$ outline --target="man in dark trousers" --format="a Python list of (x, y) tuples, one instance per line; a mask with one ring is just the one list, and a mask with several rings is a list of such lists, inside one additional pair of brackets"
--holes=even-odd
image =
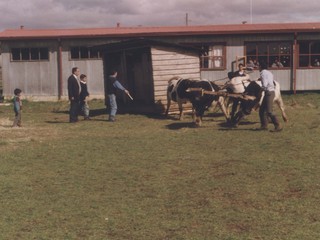
[(78, 121), (78, 117), (80, 104), (80, 96), (81, 88), (80, 83), (78, 79), (80, 72), (79, 68), (75, 67), (73, 68), (72, 69), (72, 74), (68, 79), (68, 94), (70, 102), (69, 121), (70, 123), (74, 123)]
[(278, 132), (282, 131), (282, 127), (276, 115), (274, 114), (273, 109), (273, 103), (275, 95), (275, 86), (273, 74), (268, 70), (268, 66), (266, 63), (262, 62), (260, 65), (260, 76), (259, 80), (261, 80), (262, 86), (263, 91), (264, 89), (265, 95), (259, 110), (259, 114), (261, 125), (262, 126), (256, 130), (268, 130), (268, 117), (269, 117), (274, 125), (275, 129), (270, 131), (274, 132)]

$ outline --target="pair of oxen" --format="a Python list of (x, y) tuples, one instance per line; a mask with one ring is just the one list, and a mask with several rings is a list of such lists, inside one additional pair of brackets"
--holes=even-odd
[[(250, 81), (249, 76), (247, 75), (244, 77), (235, 77), (225, 83), (223, 86), (219, 86), (213, 82), (206, 80), (200, 80), (186, 79), (178, 77), (173, 77), (168, 81), (167, 94), (167, 104), (166, 115), (168, 115), (171, 103), (172, 100), (178, 103), (180, 115), (179, 114), (179, 119), (183, 119), (183, 103), (191, 102), (193, 110), (193, 120), (196, 126), (201, 126), (204, 113), (212, 104), (215, 101), (222, 111), (228, 123), (232, 126), (237, 126), (243, 117), (250, 114), (253, 109), (257, 109), (260, 105), (264, 97), (264, 93), (261, 87), (261, 81)], [(280, 91), (280, 84), (276, 81), (274, 81), (275, 87), (275, 97), (274, 101), (280, 108), (283, 120), (286, 122), (288, 121)], [(229, 113), (229, 103), (232, 102), (233, 104), (231, 113)]]

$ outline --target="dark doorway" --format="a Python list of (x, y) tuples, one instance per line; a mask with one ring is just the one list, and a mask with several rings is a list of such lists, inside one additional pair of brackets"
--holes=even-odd
[(144, 48), (140, 48), (130, 49), (114, 52), (106, 52), (104, 55), (104, 72), (105, 78), (108, 77), (112, 69), (118, 70), (118, 79), (130, 92), (134, 100), (134, 104), (145, 105), (150, 105), (154, 104), (154, 90), (153, 83), (152, 66), (150, 48), (146, 47)]
[(153, 85), (152, 68), (151, 59), (150, 48), (141, 48), (137, 49), (128, 51), (127, 50), (125, 55), (126, 57), (127, 77), (129, 86), (133, 94), (134, 98), (137, 103), (148, 104), (154, 104), (154, 94)]

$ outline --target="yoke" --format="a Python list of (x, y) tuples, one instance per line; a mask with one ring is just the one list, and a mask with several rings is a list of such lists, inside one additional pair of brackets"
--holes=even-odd
[(241, 93), (230, 93), (223, 91), (209, 91), (202, 88), (189, 88), (185, 91), (190, 92), (201, 92), (201, 94), (202, 96), (206, 94), (211, 95), (227, 97), (235, 98), (239, 98), (246, 101), (251, 100), (251, 101), (256, 99), (256, 97), (254, 96), (248, 95)]

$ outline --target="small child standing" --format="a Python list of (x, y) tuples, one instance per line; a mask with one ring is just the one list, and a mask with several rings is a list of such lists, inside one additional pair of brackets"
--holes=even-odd
[(81, 92), (80, 93), (80, 109), (83, 113), (84, 117), (84, 120), (90, 120), (89, 113), (90, 110), (89, 109), (88, 100), (89, 94), (87, 86), (87, 77), (85, 74), (81, 74), (80, 77)]
[(22, 90), (18, 88), (17, 87), (14, 91), (13, 105), (14, 105), (15, 118), (12, 127), (22, 127), (21, 123), (21, 119), (22, 103), (21, 96)]

